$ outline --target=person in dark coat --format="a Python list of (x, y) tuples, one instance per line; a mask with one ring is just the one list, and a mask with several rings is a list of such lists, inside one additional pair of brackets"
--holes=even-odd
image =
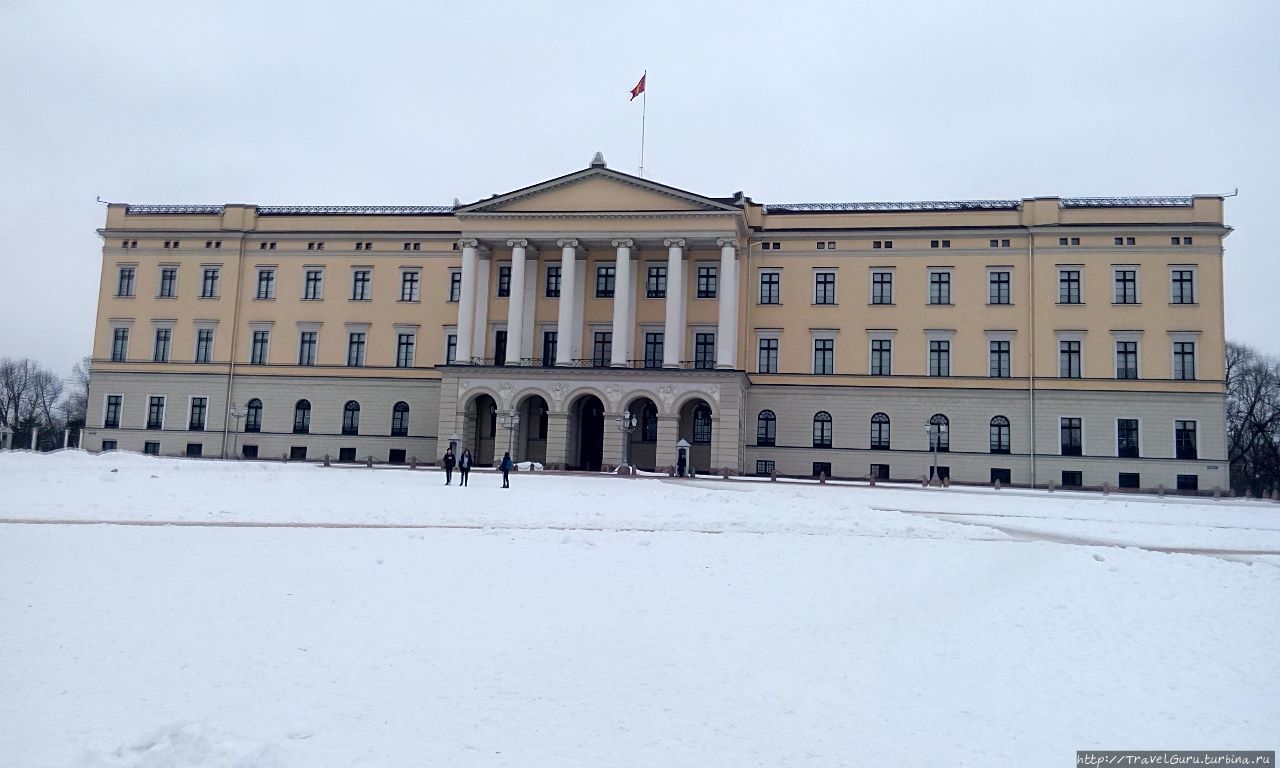
[(452, 447), (448, 447), (444, 455), (442, 461), (446, 474), (446, 485), (451, 485), (452, 475), (456, 462)]
[(677, 464), (677, 477), (684, 477), (686, 473), (686, 458), (685, 451), (681, 450), (678, 455)]
[(514, 465), (509, 452), (504, 452), (504, 455), (500, 467), (503, 477), (503, 488), (509, 488), (509, 473), (513, 468)]
[(468, 480), (473, 461), (472, 455), (469, 449), (464, 448), (458, 462), (458, 468), (460, 472), (460, 486), (468, 486)]

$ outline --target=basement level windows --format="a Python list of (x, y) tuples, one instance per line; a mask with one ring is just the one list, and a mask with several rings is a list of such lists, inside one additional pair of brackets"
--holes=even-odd
[(873, 249), (893, 249), (893, 240), (874, 240), (872, 244)]

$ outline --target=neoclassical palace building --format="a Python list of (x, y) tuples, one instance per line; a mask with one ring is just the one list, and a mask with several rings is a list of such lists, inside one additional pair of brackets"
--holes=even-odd
[(610, 169), (599, 154), (586, 169), (476, 202), (446, 206), (109, 205), (93, 359), (87, 447), (191, 455), (405, 462), (437, 460), (449, 440), (471, 448), (482, 466), (510, 449), (517, 460), (590, 470), (627, 461), (644, 469), (673, 465), (682, 440), (695, 470), (915, 479), (932, 472), (963, 481), (1204, 489), (1226, 485), (1223, 287), (1223, 199), (1217, 196), (990, 200), (896, 203), (758, 203), (744, 195), (707, 197)]

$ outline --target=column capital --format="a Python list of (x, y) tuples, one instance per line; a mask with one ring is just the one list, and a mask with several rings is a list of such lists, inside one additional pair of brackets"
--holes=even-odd
[(511, 239), (506, 241), (506, 245), (510, 247), (528, 248), (528, 239)]
[(564, 248), (577, 248), (580, 242), (576, 239), (558, 239), (556, 242), (559, 247)]
[(739, 246), (737, 239), (725, 238), (720, 238), (716, 240), (716, 245), (722, 248), (731, 247), (737, 252)]
[(674, 247), (684, 248), (686, 244), (685, 239), (667, 239), (663, 241), (665, 246), (669, 248)]
[(461, 239), (457, 241), (460, 248), (472, 248), (474, 249), (479, 247), (479, 241), (475, 239)]
[(632, 248), (634, 245), (634, 240), (630, 239), (616, 239), (612, 241), (612, 245), (616, 248), (623, 247), (628, 248)]

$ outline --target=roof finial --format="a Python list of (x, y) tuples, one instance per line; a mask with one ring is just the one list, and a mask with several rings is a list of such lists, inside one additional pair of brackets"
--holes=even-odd
[(603, 154), (601, 151), (597, 151), (594, 156), (589, 167), (595, 168), (597, 167), (604, 168), (608, 167)]

